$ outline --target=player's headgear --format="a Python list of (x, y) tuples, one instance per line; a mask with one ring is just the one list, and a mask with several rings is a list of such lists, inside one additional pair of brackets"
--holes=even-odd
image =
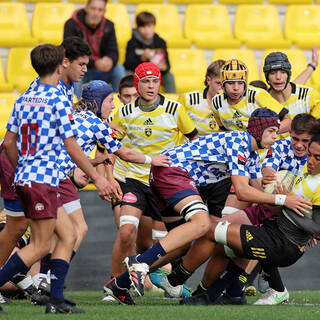
[(254, 110), (251, 115), (249, 119), (248, 124), (247, 131), (254, 137), (257, 142), (259, 148), (263, 148), (261, 146), (261, 141), (264, 130), (268, 128), (269, 127), (275, 126), (279, 128), (280, 126), (280, 122), (279, 117), (277, 113), (267, 108), (259, 108), (255, 110)]
[(83, 100), (92, 104), (92, 106), (97, 108), (97, 112), (96, 113), (98, 117), (101, 117), (101, 110), (102, 104), (106, 97), (113, 93), (113, 89), (104, 81), (100, 80), (94, 80), (85, 84), (82, 91), (82, 98)]
[(242, 81), (246, 83), (247, 83), (247, 75), (248, 71), (246, 66), (244, 63), (237, 59), (232, 59), (228, 61), (221, 67), (220, 72), (220, 80), (223, 86), (226, 81)]
[[(135, 70), (134, 77), (134, 84), (136, 89), (139, 95), (139, 81), (144, 78), (147, 77), (155, 77), (159, 78), (161, 84), (161, 72), (158, 66), (150, 62), (145, 62), (138, 65)], [(159, 88), (160, 90), (160, 85)]]
[(282, 52), (272, 52), (268, 55), (267, 55), (264, 62), (263, 71), (265, 75), (266, 80), (269, 84), (268, 76), (271, 71), (280, 70), (284, 70), (288, 75), (287, 84), (290, 80), (291, 76), (291, 65), (288, 59), (287, 55)]

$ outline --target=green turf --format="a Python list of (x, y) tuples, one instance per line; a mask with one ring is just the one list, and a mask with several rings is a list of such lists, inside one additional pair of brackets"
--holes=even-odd
[(108, 320), (115, 319), (120, 320), (131, 319), (144, 319), (169, 320), (174, 319), (193, 320), (208, 319), (213, 320), (217, 319), (221, 320), (225, 319), (274, 320), (290, 320), (297, 319), (301, 320), (320, 319), (320, 292), (316, 291), (292, 291), (290, 294), (290, 304), (275, 306), (257, 306), (251, 305), (258, 297), (248, 297), (248, 306), (201, 306), (197, 307), (187, 306), (179, 306), (177, 299), (164, 299), (162, 293), (148, 293), (142, 298), (135, 298), (136, 306), (130, 306), (120, 305), (114, 302), (105, 302), (101, 301), (103, 294), (100, 292), (72, 292), (66, 293), (76, 301), (78, 306), (86, 310), (86, 314), (68, 315), (44, 315), (45, 307), (34, 306), (28, 301), (20, 301), (14, 300), (7, 306), (3, 307), (9, 315), (2, 317), (9, 319), (25, 320), (29, 319), (36, 320), (46, 317), (57, 319), (72, 319)]

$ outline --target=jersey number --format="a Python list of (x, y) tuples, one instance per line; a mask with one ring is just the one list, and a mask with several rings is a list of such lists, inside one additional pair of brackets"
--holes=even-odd
[(38, 123), (32, 123), (30, 124), (23, 124), (21, 128), (22, 138), (22, 148), (21, 152), (23, 155), (36, 153), (35, 152), (37, 147)]

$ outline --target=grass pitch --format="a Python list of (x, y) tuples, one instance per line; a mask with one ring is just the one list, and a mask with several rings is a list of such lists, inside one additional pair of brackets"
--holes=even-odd
[(114, 319), (119, 320), (154, 320), (177, 320), (181, 319), (185, 320), (216, 319), (222, 320), (226, 319), (273, 320), (291, 320), (296, 319), (303, 320), (320, 319), (320, 291), (290, 291), (290, 304), (274, 306), (255, 306), (251, 304), (260, 296), (252, 297), (248, 297), (248, 306), (179, 306), (179, 299), (172, 299), (164, 298), (162, 292), (147, 292), (144, 297), (135, 299), (136, 305), (134, 306), (120, 305), (115, 302), (102, 302), (103, 292), (91, 291), (89, 292), (67, 292), (68, 295), (77, 302), (78, 307), (85, 309), (86, 314), (60, 315), (45, 315), (45, 307), (33, 306), (26, 300), (12, 300), (10, 304), (3, 307), (8, 314), (0, 317), (4, 319), (31, 320), (45, 319), (46, 317), (57, 319), (71, 319), (110, 320)]

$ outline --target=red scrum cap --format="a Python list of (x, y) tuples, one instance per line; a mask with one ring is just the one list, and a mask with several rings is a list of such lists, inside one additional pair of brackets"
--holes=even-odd
[(159, 78), (161, 84), (161, 73), (159, 67), (154, 64), (150, 62), (145, 62), (138, 65), (135, 70), (134, 77), (134, 84), (136, 89), (139, 95), (139, 87), (138, 89), (139, 81), (142, 79), (146, 77), (155, 77)]

